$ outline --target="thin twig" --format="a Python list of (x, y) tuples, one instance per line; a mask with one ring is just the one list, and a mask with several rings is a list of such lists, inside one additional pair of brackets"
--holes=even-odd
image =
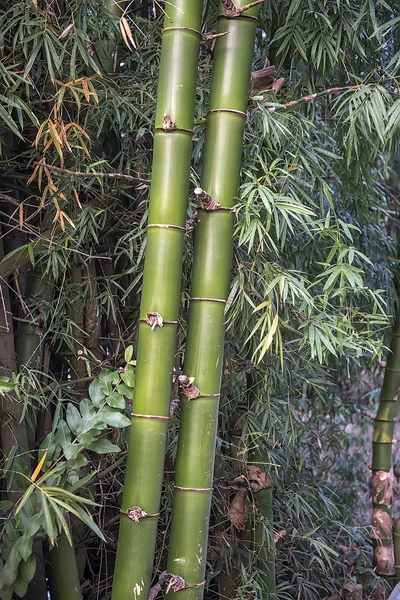
[(52, 165), (45, 164), (42, 162), (35, 162), (32, 164), (42, 166), (52, 171), (67, 175), (84, 178), (89, 178), (96, 177), (103, 178), (120, 179), (124, 179), (130, 181), (139, 181), (149, 183), (149, 181), (140, 178), (125, 174), (121, 173), (114, 173), (92, 172), (91, 173), (85, 172), (77, 172), (67, 169), (59, 167)]

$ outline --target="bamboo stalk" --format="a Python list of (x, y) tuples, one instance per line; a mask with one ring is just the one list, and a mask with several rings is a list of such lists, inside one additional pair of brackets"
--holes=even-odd
[(48, 556), (50, 568), (49, 571), (49, 585), (51, 600), (81, 600), (82, 596), (74, 548), (70, 545), (64, 531), (59, 538), (56, 546), (49, 551)]
[(152, 178), (150, 194), (148, 234), (140, 315), (136, 376), (133, 403), (133, 414), (122, 505), (122, 511), (112, 597), (113, 600), (129, 600), (140, 597), (147, 598), (151, 580), (162, 482), (174, 358), (181, 279), (181, 270), (189, 180), (198, 56), (201, 37), (200, 33), (203, 4), (202, 0), (175, 0), (166, 4), (158, 92)]
[(389, 578), (395, 575), (395, 567), (392, 530), (393, 530), (392, 515), (393, 491), (394, 478), (392, 468), (392, 441), (394, 430), (394, 421), (398, 413), (398, 395), (400, 384), (400, 309), (398, 309), (395, 325), (393, 330), (389, 356), (387, 362), (377, 415), (374, 421), (372, 462), (372, 500), (373, 504), (372, 527), (372, 534), (374, 545), (374, 564), (377, 574)]
[(400, 582), (400, 520), (394, 518), (393, 523), (393, 542), (394, 548), (395, 570), (395, 574), (394, 583), (397, 584)]
[[(187, 397), (182, 397), (180, 431), (176, 467), (176, 480), (168, 568), (169, 574), (183, 578), (184, 585), (179, 594), (179, 600), (193, 600), (202, 598), (203, 593), (216, 438), (218, 407), (223, 360), (225, 325), (225, 304), (229, 292), (232, 250), (233, 216), (231, 209), (234, 204), (238, 189), (246, 111), (258, 10), (258, 6), (233, 18), (226, 18), (223, 12), (219, 19), (219, 32), (228, 34), (217, 38), (204, 154), (201, 187), (197, 192), (204, 209), (200, 209), (195, 243), (190, 312), (184, 371), (185, 375), (195, 381), (181, 379)], [(170, 593), (174, 593), (180, 586), (173, 584)], [(243, 7), (247, 2), (235, 2), (238, 8)]]

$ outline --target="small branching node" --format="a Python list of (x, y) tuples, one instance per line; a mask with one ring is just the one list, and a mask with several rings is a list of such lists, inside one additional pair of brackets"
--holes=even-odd
[(148, 513), (142, 509), (138, 506), (133, 506), (135, 507), (128, 508), (127, 513), (126, 513), (128, 517), (136, 523), (139, 523), (140, 519), (142, 519), (148, 517)]
[(236, 7), (232, 0), (221, 0), (224, 8), (224, 13), (227, 18), (233, 18), (238, 17), (244, 12), (258, 5), (262, 4), (266, 0), (257, 0), (246, 5), (240, 8)]
[(170, 590), (172, 589), (172, 591), (177, 592), (181, 590), (186, 587), (186, 583), (184, 579), (182, 577), (172, 574), (168, 573), (165, 578), (165, 582), (167, 586), (165, 591), (165, 595), (167, 595)]
[(196, 189), (195, 187), (194, 193), (197, 197), (203, 210), (210, 211), (216, 210), (220, 207), (220, 203), (216, 202), (208, 193), (198, 186)]
[(176, 129), (176, 123), (172, 121), (168, 114), (164, 113), (162, 120), (161, 128), (165, 131), (172, 131)]
[(376, 418), (376, 414), (368, 411), (362, 411), (362, 413), (361, 414), (366, 417), (372, 419), (370, 420), (375, 420)]
[(218, 38), (221, 37), (223, 37), (229, 33), (230, 32), (223, 32), (221, 33), (204, 33), (202, 36), (202, 45), (205, 45), (206, 43), (211, 41), (212, 42)]
[(163, 322), (164, 324), (163, 317), (157, 312), (146, 313), (146, 323), (150, 325), (152, 331), (157, 327), (163, 327)]
[(195, 377), (188, 377), (183, 374), (178, 377), (178, 381), (183, 393), (189, 401), (190, 400), (197, 399), (200, 395), (200, 391), (194, 384)]

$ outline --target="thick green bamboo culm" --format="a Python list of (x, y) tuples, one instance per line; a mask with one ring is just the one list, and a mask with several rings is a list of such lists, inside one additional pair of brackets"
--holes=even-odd
[(394, 582), (396, 586), (400, 581), (400, 519), (393, 519), (393, 540), (394, 548), (395, 570), (395, 575)]
[(78, 571), (74, 549), (70, 544), (64, 532), (63, 532), (57, 541), (57, 545), (48, 552), (49, 572), (49, 584), (51, 600), (81, 600), (82, 598)]
[[(173, 371), (181, 282), (181, 273), (192, 146), (192, 135), (203, 0), (175, 0), (165, 4), (165, 14), (156, 115), (147, 243), (141, 304), (132, 423), (123, 497), (120, 529), (112, 596), (112, 600), (129, 600), (140, 597), (147, 599), (152, 573), (157, 526), (157, 516), (159, 509), (163, 475)], [(131, 519), (126, 513), (135, 508)]]
[[(273, 522), (272, 483), (271, 486), (261, 490), (254, 494), (254, 501), (257, 511), (254, 517), (255, 522), (252, 534), (252, 541), (256, 555), (257, 577), (258, 582), (263, 592), (263, 596), (274, 592), (276, 588), (275, 559), (272, 522)], [(267, 534), (270, 539), (267, 539)]]
[[(212, 487), (220, 387), (223, 363), (225, 324), (225, 308), (230, 286), (234, 216), (231, 209), (237, 200), (247, 102), (257, 23), (257, 6), (232, 18), (226, 18), (222, 6), (218, 32), (227, 34), (218, 38), (216, 42), (204, 155), (201, 189), (221, 206), (216, 210), (199, 210), (195, 244), (188, 332), (183, 374), (194, 379), (194, 385), (201, 395), (196, 399), (182, 398), (179, 440), (176, 464), (175, 487), (168, 567), (168, 573), (183, 578), (185, 585), (178, 593), (179, 582), (169, 592), (179, 594), (179, 600), (197, 600), (203, 597), (206, 554)], [(245, 6), (246, 2), (236, 2), (237, 7)]]
[(374, 544), (374, 564), (377, 574), (389, 578), (395, 575), (395, 568), (392, 529), (393, 529), (392, 516), (393, 489), (394, 479), (392, 468), (392, 443), (395, 419), (398, 413), (398, 396), (400, 384), (400, 308), (398, 308), (395, 325), (392, 334), (391, 344), (386, 366), (378, 411), (374, 423), (372, 463), (372, 500), (373, 504), (372, 533)]

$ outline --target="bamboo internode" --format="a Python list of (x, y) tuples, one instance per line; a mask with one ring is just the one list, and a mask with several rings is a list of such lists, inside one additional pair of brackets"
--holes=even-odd
[(201, 185), (195, 192), (201, 204), (198, 214), (195, 244), (188, 332), (184, 367), (185, 377), (197, 391), (196, 395), (184, 387), (181, 404), (181, 422), (176, 467), (175, 487), (168, 570), (186, 581), (186, 587), (179, 591), (179, 600), (197, 600), (203, 596), (203, 587), (197, 587), (204, 579), (214, 462), (218, 409), (223, 360), (225, 325), (225, 305), (229, 295), (234, 217), (232, 210), (238, 190), (247, 102), (259, 2), (244, 13), (245, 2), (224, 3), (225, 12), (219, 17), (219, 33), (226, 34), (217, 38), (216, 42), (210, 104), (208, 113)]
[(159, 510), (168, 424), (170, 417), (170, 403), (181, 280), (181, 269), (187, 206), (198, 57), (201, 38), (200, 30), (203, 4), (202, 0), (174, 0), (174, 3), (166, 3), (154, 139), (154, 149), (145, 265), (139, 325), (139, 334), (131, 432), (122, 505), (122, 510), (112, 600), (135, 600), (141, 597), (147, 600), (152, 574), (157, 525), (157, 518), (129, 518), (130, 507), (138, 507), (148, 516), (158, 515)]

